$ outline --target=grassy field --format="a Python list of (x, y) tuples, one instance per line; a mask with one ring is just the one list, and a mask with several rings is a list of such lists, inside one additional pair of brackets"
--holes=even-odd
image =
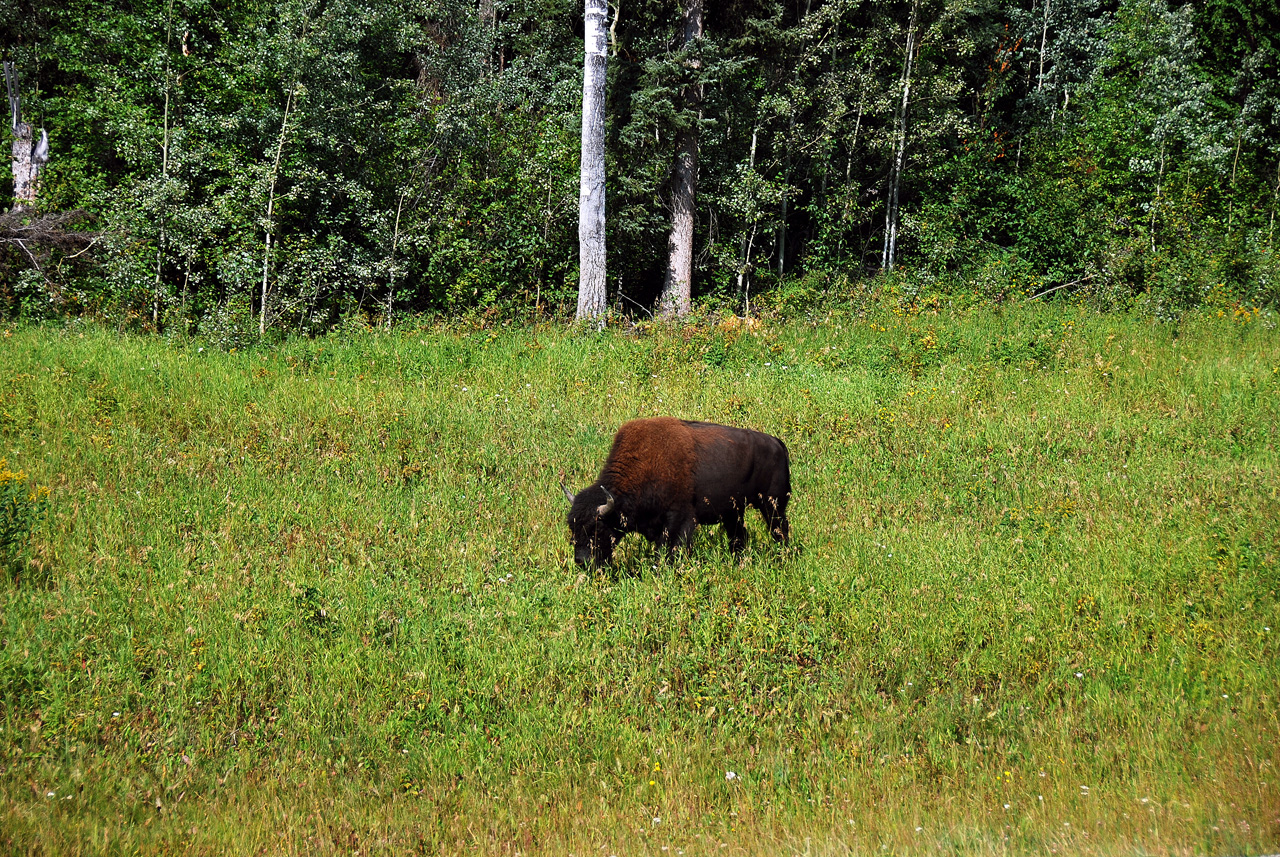
[[(18, 854), (878, 854), (893, 853), (1250, 855), (1280, 850), (1280, 338), (1273, 314), (1206, 311), (1175, 326), (1061, 305), (921, 313), (886, 302), (861, 314), (835, 311), (810, 321), (579, 333), (562, 327), (424, 327), (286, 343), (241, 353), (87, 328), (0, 328), (0, 469), (39, 518), (0, 582), (0, 850)], [(793, 464), (792, 547), (775, 549), (753, 512), (749, 552), (735, 560), (717, 529), (701, 529), (695, 550), (669, 564), (632, 535), (612, 573), (582, 573), (571, 561), (558, 473), (576, 489), (593, 479), (621, 421), (660, 413), (761, 428), (786, 440)]]

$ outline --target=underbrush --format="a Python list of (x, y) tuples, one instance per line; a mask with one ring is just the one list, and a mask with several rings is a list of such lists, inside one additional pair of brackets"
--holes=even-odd
[[(15, 327), (0, 337), (0, 455), (33, 486), (48, 486), (47, 517), (31, 522), (19, 572), (0, 587), (0, 843), (17, 852), (516, 853), (1264, 853), (1280, 846), (1278, 795), (1280, 338), (1267, 311), (1200, 310), (1171, 324), (1059, 305), (952, 308), (906, 298), (810, 311), (804, 319), (616, 328), (597, 335), (548, 326), (404, 326), (227, 353), (198, 342), (115, 335), (95, 328)], [(577, 488), (594, 478), (620, 422), (657, 413), (735, 423), (782, 436), (793, 457), (792, 546), (776, 549), (754, 517), (748, 553), (735, 559), (717, 530), (702, 528), (694, 550), (670, 563), (632, 535), (609, 572), (585, 573), (572, 564), (558, 473)]]

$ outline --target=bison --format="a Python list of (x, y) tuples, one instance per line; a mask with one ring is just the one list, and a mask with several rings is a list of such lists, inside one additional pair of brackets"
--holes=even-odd
[(786, 510), (791, 494), (788, 451), (781, 439), (756, 431), (708, 423), (660, 417), (626, 422), (617, 432), (610, 452), (597, 481), (573, 495), (560, 483), (570, 505), (567, 519), (578, 565), (605, 564), (611, 560), (613, 549), (626, 533), (637, 532), (670, 553), (689, 544), (697, 524), (723, 523), (733, 553), (741, 552), (747, 543), (744, 516), (747, 506), (758, 508), (774, 540), (785, 543), (790, 536)]

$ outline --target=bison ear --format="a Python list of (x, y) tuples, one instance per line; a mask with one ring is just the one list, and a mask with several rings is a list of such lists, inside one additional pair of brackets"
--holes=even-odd
[(565, 485), (564, 480), (564, 473), (560, 472), (560, 486), (564, 495), (570, 504), (571, 506), (575, 499), (575, 495), (570, 492)]
[(601, 486), (601, 489), (607, 498), (605, 503), (597, 507), (597, 516), (602, 517), (609, 514), (614, 508), (616, 504), (616, 499), (608, 490)]

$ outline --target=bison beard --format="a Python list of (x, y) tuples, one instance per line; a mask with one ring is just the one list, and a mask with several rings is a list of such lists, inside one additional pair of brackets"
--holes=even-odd
[(664, 417), (629, 421), (618, 430), (610, 453), (596, 482), (574, 495), (561, 485), (571, 504), (567, 519), (575, 549), (575, 560), (581, 565), (609, 563), (615, 545), (627, 532), (638, 532), (656, 545), (664, 546), (670, 553), (689, 544), (697, 524), (722, 523), (735, 554), (743, 550), (746, 544), (745, 511), (749, 505), (759, 510), (774, 540), (785, 543), (790, 537), (786, 509), (790, 496), (789, 458), (785, 445), (778, 438), (752, 430)]

